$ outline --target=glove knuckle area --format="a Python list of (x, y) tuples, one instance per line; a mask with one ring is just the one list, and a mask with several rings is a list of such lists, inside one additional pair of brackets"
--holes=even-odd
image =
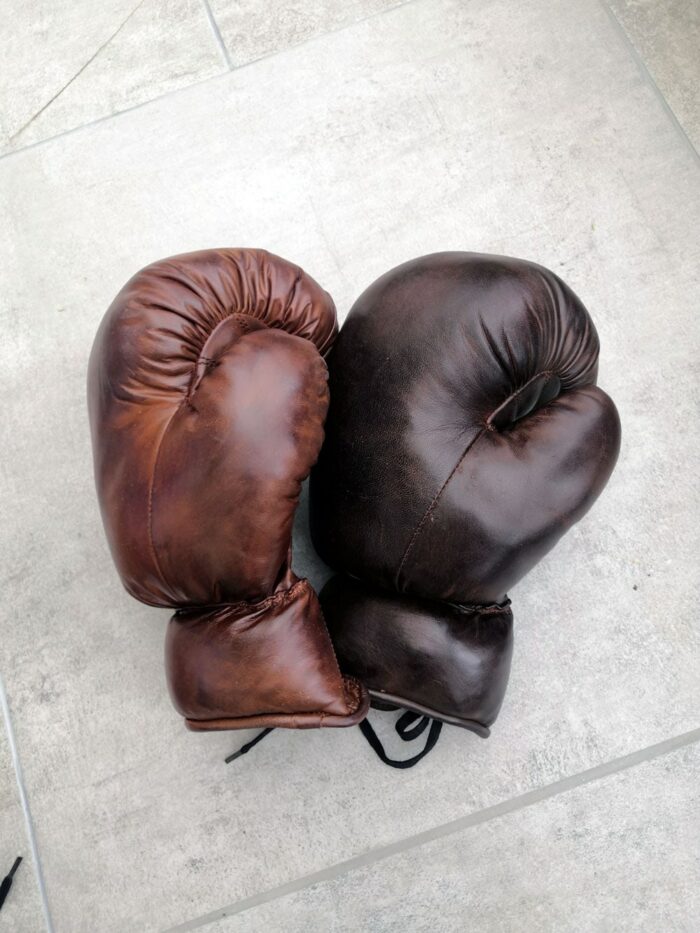
[(549, 270), (528, 261), (499, 256), (456, 252), (426, 255), (389, 271), (365, 291), (351, 311), (342, 332), (352, 328), (346, 339), (365, 352), (375, 345), (380, 348), (368, 363), (382, 364), (382, 351), (390, 351), (392, 369), (408, 373), (411, 383), (429, 374), (437, 392), (441, 390), (484, 417), (539, 373), (551, 373), (559, 379), (564, 390), (594, 381), (600, 344), (595, 328), (585, 307), (571, 289)]
[(333, 302), (311, 277), (289, 262), (260, 249), (221, 249), (181, 255), (152, 264), (135, 275), (120, 292), (109, 309), (95, 343), (113, 391), (134, 402), (151, 393), (180, 395), (190, 387), (193, 368), (225, 351), (228, 344), (252, 331), (270, 326), (309, 341), (322, 355), (331, 345), (338, 327)]
[[(504, 432), (486, 431), (477, 439), (445, 487), (436, 506), (417, 537), (404, 570), (407, 579), (421, 579), (425, 594), (458, 600), (498, 600), (534, 566), (591, 507), (609, 479), (618, 456), (620, 437), (617, 410), (607, 395), (595, 386), (586, 386), (561, 396)], [(442, 556), (438, 563), (433, 556), (439, 548)], [(441, 544), (450, 541), (448, 550)]]

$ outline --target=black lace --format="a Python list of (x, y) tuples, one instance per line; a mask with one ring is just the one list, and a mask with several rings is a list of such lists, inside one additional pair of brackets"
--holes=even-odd
[(435, 747), (441, 732), (443, 723), (428, 716), (410, 711), (406, 711), (396, 720), (395, 729), (400, 738), (407, 743), (419, 737), (429, 728), (428, 736), (424, 747), (421, 752), (408, 759), (393, 759), (388, 757), (381, 742), (373, 728), (367, 719), (361, 722), (359, 726), (365, 738), (382, 762), (395, 769), (407, 769), (413, 767)]
[(229, 763), (249, 752), (257, 744), (274, 730), (274, 727), (268, 727), (262, 731), (250, 741), (242, 746), (242, 747), (225, 758), (225, 763)]
[[(405, 742), (410, 742), (418, 738), (429, 728), (428, 736), (424, 747), (421, 752), (408, 759), (393, 759), (388, 757), (381, 742), (373, 728), (367, 719), (359, 723), (360, 730), (365, 738), (382, 762), (395, 769), (407, 769), (413, 767), (429, 753), (435, 746), (441, 733), (443, 723), (428, 716), (406, 710), (398, 719), (395, 724), (395, 729), (399, 737)], [(273, 731), (275, 727), (268, 727), (256, 735), (253, 739), (225, 758), (225, 763), (229, 763), (246, 754), (262, 740)]]
[(22, 861), (22, 857), (17, 857), (10, 871), (0, 884), (0, 909), (1, 909), (12, 886), (14, 874)]

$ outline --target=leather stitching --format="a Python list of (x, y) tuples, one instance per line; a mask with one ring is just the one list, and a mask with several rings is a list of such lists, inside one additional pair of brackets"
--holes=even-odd
[[(322, 627), (330, 647), (336, 670), (339, 676), (343, 692), (343, 696), (349, 713), (351, 714), (355, 712), (359, 706), (361, 695), (359, 691), (353, 707), (348, 701), (347, 680), (340, 668), (333, 642), (328, 631), (327, 625), (323, 611), (319, 600), (319, 614)], [(303, 581), (308, 584), (307, 580)], [(309, 583), (309, 590), (311, 588)]]
[[(210, 370), (221, 364), (219, 360), (201, 355), (201, 351), (205, 346), (215, 332), (231, 318), (238, 318), (237, 322), (242, 331), (242, 337), (250, 332), (251, 325), (249, 320), (252, 316), (245, 312), (231, 311), (222, 318), (210, 331), (207, 335), (200, 349), (200, 353), (194, 363), (186, 391), (186, 398), (190, 401), (200, 383), (201, 385), (201, 378), (198, 383), (199, 374), (198, 369), (200, 364), (204, 364), (206, 370)], [(190, 406), (195, 410), (194, 406)]]
[[(549, 377), (557, 375), (552, 369), (538, 372), (529, 379), (514, 392), (513, 392), (487, 416), (485, 424), (491, 430), (495, 429), (491, 420), (498, 411), (515, 399), (531, 386), (532, 383), (542, 377)], [(529, 411), (528, 416), (533, 413)]]
[(241, 600), (234, 602), (223, 602), (211, 604), (194, 604), (179, 607), (175, 615), (186, 614), (193, 611), (201, 612), (225, 609), (242, 609), (247, 608), (251, 614), (255, 612), (263, 611), (282, 602), (291, 601), (304, 588), (311, 589), (309, 582), (305, 577), (297, 580), (292, 586), (257, 601)]
[(163, 430), (159, 439), (149, 483), (148, 494), (147, 523), (148, 539), (150, 548), (156, 569), (160, 577), (163, 587), (172, 594), (173, 588), (168, 582), (163, 571), (157, 555), (153, 537), (152, 521), (153, 513), (153, 500), (155, 477), (164, 439), (174, 419), (185, 403), (189, 403), (189, 399), (185, 398), (177, 407), (170, 416)]
[(400, 593), (401, 591), (399, 580), (403, 567), (417, 539), (425, 524), (435, 509), (443, 493), (450, 481), (465, 459), (469, 451), (480, 437), (484, 434), (487, 428), (483, 426), (468, 445), (448, 476), (432, 500), (423, 516), (416, 527), (406, 548), (396, 573), (396, 586)]
[(537, 373), (502, 402), (488, 415), (483, 425), (464, 451), (444, 482), (431, 501), (423, 516), (418, 523), (407, 545), (396, 572), (395, 583), (397, 590), (401, 593), (400, 579), (403, 568), (423, 528), (435, 510), (447, 486), (464, 461), (467, 455), (477, 441), (488, 431), (494, 431), (495, 427), (490, 420), (501, 408), (519, 395), (534, 381), (542, 376), (550, 376), (556, 374), (550, 370), (545, 370)]

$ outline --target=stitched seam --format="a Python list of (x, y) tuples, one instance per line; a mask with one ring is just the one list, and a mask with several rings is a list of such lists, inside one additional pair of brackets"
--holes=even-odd
[(494, 427), (490, 420), (501, 408), (521, 393), (535, 380), (545, 375), (554, 375), (553, 370), (546, 370), (537, 373), (533, 376), (515, 392), (510, 395), (494, 409), (487, 417), (482, 427), (468, 445), (452, 470), (434, 497), (414, 531), (405, 550), (396, 573), (395, 582), (396, 588), (401, 592), (399, 580), (404, 566), (425, 524), (435, 510), (447, 486), (465, 459), (468, 453), (477, 441), (488, 431), (495, 431)]
[[(359, 682), (355, 678), (350, 675), (343, 675), (341, 671), (341, 676), (343, 684), (343, 689), (349, 714), (354, 714), (360, 706), (362, 699), (362, 693)], [(350, 698), (350, 702), (348, 702), (348, 695)]]
[(468, 445), (448, 476), (432, 500), (422, 518), (419, 522), (414, 531), (403, 555), (396, 574), (396, 588), (401, 592), (399, 580), (403, 567), (425, 524), (437, 506), (441, 497), (447, 486), (463, 462), (471, 448), (482, 436), (486, 431), (488, 427), (482, 427)]
[(340, 681), (344, 699), (349, 714), (354, 713), (359, 706), (361, 698), (359, 692), (354, 708), (348, 700), (348, 696), (346, 688), (346, 679), (340, 668), (334, 645), (329, 633), (323, 610), (317, 595), (316, 598), (318, 602), (320, 619), (323, 630), (330, 646), (332, 655)]
[(162, 584), (166, 590), (171, 591), (174, 589), (167, 580), (160, 564), (157, 554), (153, 538), (152, 520), (153, 512), (153, 495), (155, 476), (162, 447), (165, 436), (173, 421), (185, 402), (189, 402), (189, 398), (185, 398), (177, 407), (168, 420), (159, 439), (153, 466), (149, 483), (148, 498), (148, 507), (147, 520), (148, 538), (151, 551), (155, 566), (160, 577)]
[[(536, 380), (544, 376), (548, 377), (557, 375), (557, 378), (562, 379), (553, 370), (549, 369), (538, 372), (529, 379), (522, 386), (512, 393), (486, 417), (485, 425), (491, 425), (490, 419), (506, 405), (515, 399), (525, 391)], [(529, 414), (535, 413), (531, 411)]]
[[(268, 721), (276, 717), (288, 717), (296, 721), (307, 722), (310, 717), (319, 717), (319, 728), (322, 727), (324, 720), (333, 720), (342, 718), (341, 714), (330, 713), (320, 710), (307, 711), (294, 713), (277, 712), (254, 714), (248, 714), (241, 716), (217, 716), (207, 719), (184, 716), (186, 721), (201, 723), (234, 722), (242, 722), (253, 719), (264, 719)], [(355, 709), (349, 710), (350, 714), (354, 714), (359, 706), (359, 700)]]
[(482, 604), (484, 605), (472, 604), (450, 603), (448, 605), (452, 606), (464, 613), (469, 614), (479, 614), (483, 615), (510, 612), (511, 600), (506, 597), (502, 603)]
[(178, 615), (194, 612), (211, 612), (226, 609), (234, 610), (248, 608), (250, 613), (264, 611), (272, 606), (286, 601), (290, 601), (305, 587), (311, 588), (308, 579), (300, 578), (291, 587), (257, 601), (241, 600), (234, 602), (224, 602), (209, 604), (194, 604), (180, 607), (177, 611)]
[(206, 337), (200, 350), (200, 354), (194, 362), (185, 395), (186, 400), (191, 400), (199, 386), (194, 387), (199, 375), (198, 368), (200, 364), (204, 364), (205, 368), (209, 370), (221, 364), (220, 361), (201, 355), (201, 351), (212, 336), (226, 321), (233, 317), (239, 318), (238, 323), (244, 335), (250, 332), (250, 323), (248, 319), (253, 317), (245, 312), (231, 311), (215, 325)]

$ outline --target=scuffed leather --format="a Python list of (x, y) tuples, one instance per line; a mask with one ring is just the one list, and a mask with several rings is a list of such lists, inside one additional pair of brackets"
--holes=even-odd
[(166, 665), (169, 672), (169, 686), (174, 705), (192, 724), (218, 722), (221, 728), (230, 728), (231, 711), (246, 719), (247, 727), (264, 727), (271, 724), (298, 727), (323, 726), (325, 719), (356, 721), (349, 712), (362, 706), (363, 691), (352, 677), (339, 682), (339, 673), (317, 597), (306, 579), (300, 581), (256, 604), (244, 602), (204, 610), (181, 610), (170, 621), (166, 637)]
[[(89, 365), (88, 394), (97, 490), (111, 551), (125, 587), (134, 597), (153, 605), (190, 609), (204, 620), (221, 604), (256, 603), (283, 595), (298, 585), (290, 567), (291, 531), (302, 483), (319, 454), (328, 404), (327, 369), (323, 358), (337, 334), (335, 309), (331, 298), (303, 270), (262, 250), (208, 250), (163, 260), (142, 270), (123, 288), (107, 312), (97, 333)], [(328, 726), (361, 712), (364, 699), (342, 679), (312, 591), (303, 603), (313, 635), (303, 631), (305, 616), (301, 610), (274, 634), (266, 652), (250, 653), (265, 613), (248, 612), (249, 624), (229, 627), (225, 646), (218, 642), (221, 670), (201, 668), (169, 649), (168, 670), (173, 694), (187, 719), (200, 720), (206, 709), (217, 708), (216, 717), (247, 727), (243, 694), (257, 682), (259, 697), (248, 698), (258, 714), (290, 714), (296, 702), (303, 712), (328, 713)], [(191, 644), (179, 638), (180, 649), (211, 660), (217, 652), (202, 652), (202, 638), (216, 638), (221, 626), (199, 626)], [(301, 689), (292, 676), (305, 650), (320, 673), (314, 684)], [(290, 679), (285, 686), (279, 674), (289, 661)], [(184, 627), (178, 615), (170, 626)]]
[[(349, 313), (329, 360), (331, 399), (324, 446), (311, 481), (311, 531), (318, 553), (333, 567), (390, 593), (458, 604), (500, 604), (511, 588), (592, 505), (610, 476), (619, 451), (621, 425), (610, 397), (595, 386), (599, 347), (595, 327), (580, 300), (555, 274), (533, 263), (505, 257), (455, 252), (420, 257), (386, 273), (362, 294)], [(452, 665), (434, 689), (434, 710), (444, 712), (456, 690)], [(386, 651), (390, 663), (396, 617), (387, 612), (385, 642), (376, 652)], [(354, 673), (364, 666), (347, 664), (349, 641), (344, 635), (341, 666)], [(360, 633), (350, 654), (357, 660), (364, 652)], [(410, 700), (412, 685), (406, 680), (404, 698)]]

